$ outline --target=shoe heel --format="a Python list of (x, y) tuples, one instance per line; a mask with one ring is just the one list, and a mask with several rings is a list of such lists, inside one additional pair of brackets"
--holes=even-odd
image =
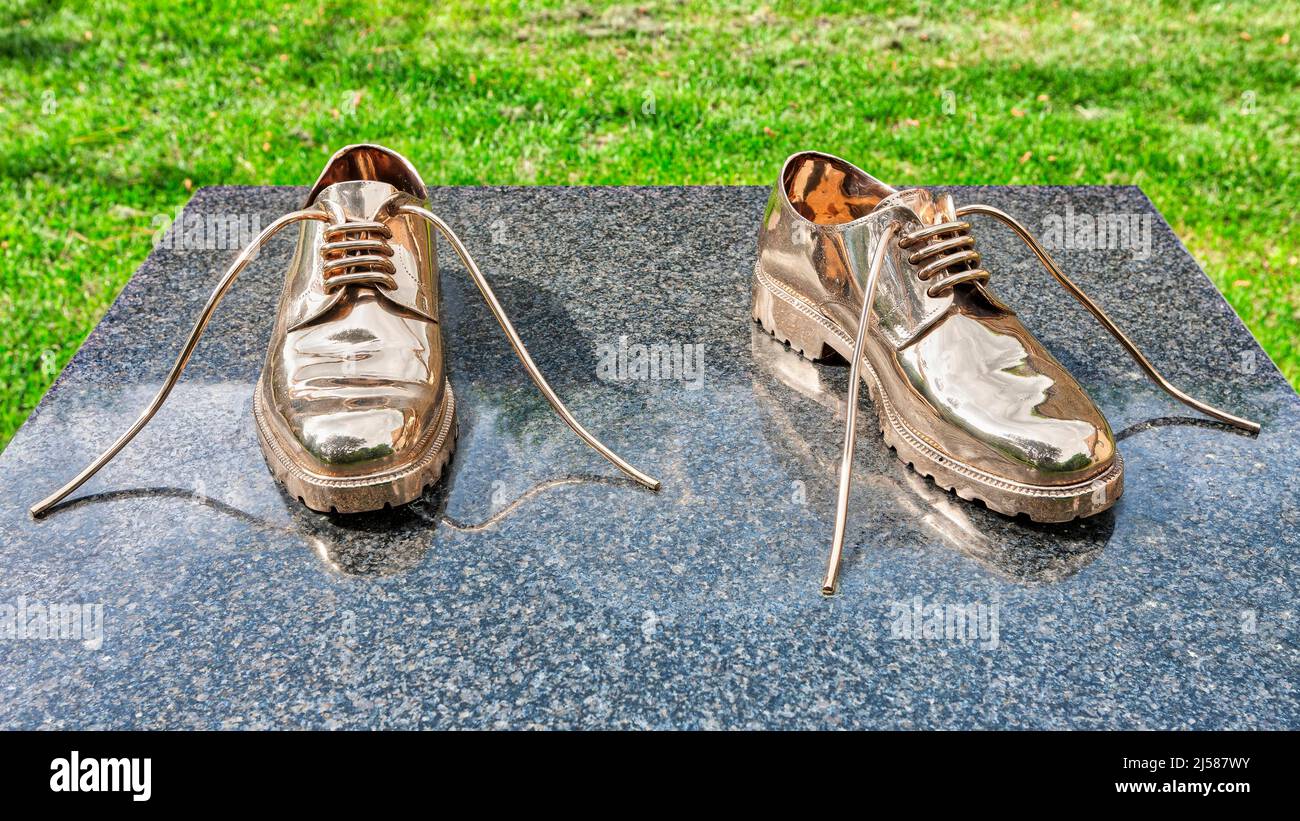
[(832, 331), (795, 307), (784, 297), (777, 294), (773, 289), (780, 286), (766, 284), (771, 279), (756, 266), (752, 294), (752, 316), (761, 327), (778, 340), (787, 344), (806, 358), (815, 361), (846, 361), (832, 343)]

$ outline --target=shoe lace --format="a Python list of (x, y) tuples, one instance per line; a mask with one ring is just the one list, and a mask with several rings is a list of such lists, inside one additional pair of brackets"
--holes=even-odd
[[(393, 233), (384, 221), (347, 221), (339, 212), (312, 208), (289, 213), (272, 222), (239, 254), (214, 289), (173, 366), (148, 406), (126, 432), (65, 485), (29, 509), (32, 516), (39, 518), (83, 484), (119, 453), (148, 423), (164, 403), (180, 377), (220, 301), (243, 270), (267, 241), (291, 224), (312, 220), (327, 223), (322, 254), (325, 258), (326, 292), (351, 284), (373, 284), (391, 288), (396, 287), (390, 240)], [(662, 483), (629, 464), (590, 433), (572, 416), (535, 364), (489, 284), (461, 241), (445, 222), (427, 209), (397, 202), (406, 195), (397, 193), (376, 211), (388, 218), (408, 214), (428, 222), (454, 249), (530, 377), (560, 418), (586, 443), (639, 484), (656, 491)]]
[(1260, 425), (1256, 422), (1236, 416), (1195, 399), (1170, 383), (1094, 301), (1072, 282), (1027, 228), (1005, 212), (988, 205), (972, 204), (954, 210), (958, 219), (899, 234), (901, 224), (896, 222), (887, 227), (873, 254), (864, 288), (864, 300), (860, 314), (851, 367), (845, 426), (844, 446), (841, 455), (836, 513), (831, 551), (821, 593), (830, 596), (836, 592), (842, 559), (856, 441), (856, 424), (860, 370), (876, 284), (885, 255), (895, 237), (902, 250), (921, 246), (907, 257), (911, 265), (924, 264), (916, 272), (921, 281), (934, 280), (926, 292), (936, 298), (962, 282), (987, 281), (990, 273), (979, 266), (981, 257), (974, 249), (974, 239), (970, 233), (971, 224), (959, 218), (969, 215), (988, 216), (1006, 225), (1026, 244), (1057, 282), (1089, 311), (1108, 332), (1121, 344), (1153, 382), (1180, 402), (1226, 424), (1253, 434), (1259, 434)]
[(924, 265), (916, 271), (918, 279), (927, 283), (942, 273), (946, 275), (931, 284), (927, 289), (927, 294), (932, 297), (938, 297), (963, 282), (987, 281), (990, 275), (988, 271), (978, 266), (982, 256), (974, 250), (975, 240), (970, 233), (971, 224), (964, 221), (951, 221), (928, 226), (900, 236), (898, 243), (900, 248), (907, 249), (920, 245), (920, 249), (910, 254), (907, 259), (911, 265)]
[(326, 205), (333, 220), (323, 228), (324, 242), (319, 250), (323, 261), (324, 291), (329, 294), (348, 285), (367, 284), (391, 290), (398, 288), (395, 278), (396, 268), (391, 258), (394, 252), (389, 242), (393, 235), (390, 227), (381, 221), (347, 220), (339, 204), (331, 202)]

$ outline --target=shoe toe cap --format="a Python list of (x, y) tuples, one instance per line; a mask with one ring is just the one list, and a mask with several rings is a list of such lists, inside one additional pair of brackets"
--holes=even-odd
[(1116, 459), (1115, 439), (1103, 414), (1075, 380), (1014, 317), (979, 320), (959, 315), (951, 318), (903, 356), (914, 389), (934, 416), (933, 438), (956, 459), (1004, 479), (1034, 485), (1064, 485), (1083, 482), (1107, 470)]
[(397, 455), (408, 446), (414, 426), (414, 415), (397, 408), (358, 409), (303, 416), (295, 427), (295, 432), (300, 443), (308, 453), (326, 465), (356, 467), (385, 463)]
[[(1087, 413), (1084, 408), (1082, 413), (1066, 418), (1039, 417), (1030, 429), (1032, 434), (1011, 440), (1010, 456), (1025, 467), (1029, 476), (1039, 483), (1054, 484), (1067, 484), (1083, 481), (1104, 471), (1114, 462), (1116, 448), (1112, 433), (1099, 412)], [(1080, 391), (1080, 398), (1094, 411), (1091, 401)]]

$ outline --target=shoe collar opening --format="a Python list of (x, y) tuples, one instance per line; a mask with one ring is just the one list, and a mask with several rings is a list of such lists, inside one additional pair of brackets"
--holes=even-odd
[(403, 156), (392, 150), (376, 144), (354, 144), (342, 148), (331, 157), (306, 199), (305, 207), (314, 203), (321, 192), (332, 185), (342, 182), (368, 180), (384, 182), (423, 201), (428, 198), (426, 186), (412, 164)]
[(783, 195), (789, 205), (797, 214), (818, 225), (839, 225), (855, 221), (871, 214), (883, 200), (898, 193), (896, 189), (871, 176), (846, 160), (821, 152), (807, 151), (794, 154), (786, 160), (781, 173), (780, 184)]

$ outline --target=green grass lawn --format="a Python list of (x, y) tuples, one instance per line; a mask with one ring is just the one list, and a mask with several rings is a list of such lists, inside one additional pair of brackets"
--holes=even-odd
[(897, 184), (1138, 184), (1148, 193), (1293, 384), (1300, 384), (1300, 282), (1297, 220), (1300, 3), (1284, 2), (1146, 4), (787, 2), (769, 4), (646, 2), (631, 5), (534, 3), (389, 2), (267, 2), (234, 11), (224, 2), (0, 0), (0, 210), (0, 348), (5, 356), (0, 446), (7, 442), (151, 247), (156, 215), (172, 215), (196, 187), (214, 184), (309, 184), (333, 149), (352, 141), (379, 141), (404, 152), (433, 184), (769, 184), (787, 153), (810, 146), (836, 152)]

